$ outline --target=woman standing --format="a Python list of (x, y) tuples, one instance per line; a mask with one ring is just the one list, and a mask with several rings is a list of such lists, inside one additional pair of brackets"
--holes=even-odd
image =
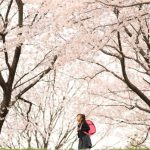
[(92, 148), (91, 140), (90, 137), (85, 133), (88, 132), (90, 129), (87, 123), (86, 124), (86, 119), (84, 114), (78, 114), (77, 117), (78, 127), (77, 132), (78, 130), (78, 135), (79, 141), (78, 148), (79, 150), (82, 149), (88, 149)]

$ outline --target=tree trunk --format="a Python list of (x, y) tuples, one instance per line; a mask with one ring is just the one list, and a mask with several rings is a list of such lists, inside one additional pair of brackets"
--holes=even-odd
[(6, 118), (7, 115), (9, 111), (9, 105), (11, 98), (11, 90), (9, 88), (5, 88), (7, 89), (5, 90), (3, 96), (3, 100), (0, 106), (0, 132), (1, 134), (2, 127)]

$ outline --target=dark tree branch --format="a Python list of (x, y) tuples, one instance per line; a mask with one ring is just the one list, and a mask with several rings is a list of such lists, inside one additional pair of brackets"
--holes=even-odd
[[(12, 64), (10, 67), (9, 75), (8, 80), (5, 84), (5, 82), (0, 72), (0, 84), (2, 87), (4, 91), (3, 95), (3, 99), (0, 106), (0, 112), (1, 110), (0, 117), (0, 134), (6, 117), (9, 111), (8, 109), (10, 104), (12, 91), (12, 86), (14, 79), (16, 71), (16, 70), (19, 60), (21, 52), (21, 43), (19, 47), (18, 45), (15, 50), (15, 52)], [(21, 28), (23, 24), (23, 4), (21, 0), (16, 0), (16, 1), (18, 8), (18, 26)], [(7, 20), (7, 15), (8, 15), (12, 4), (10, 3), (9, 7), (8, 8), (8, 13), (6, 13), (6, 22)], [(6, 63), (9, 63), (7, 62), (8, 57), (6, 53), (5, 57), (6, 59)], [(18, 34), (21, 35), (21, 34), (22, 33)]]
[(15, 51), (15, 52), (13, 60), (11, 67), (11, 71), (9, 75), (7, 83), (8, 83), (11, 88), (15, 77), (17, 67), (21, 53), (21, 46), (18, 46)]
[(129, 37), (132, 37), (132, 33), (129, 31), (127, 27), (124, 27), (125, 31)]
[(149, 113), (150, 113), (150, 110), (147, 109), (142, 107), (137, 104), (134, 106), (136, 107), (142, 111)]
[(18, 13), (19, 11), (18, 16), (18, 26), (21, 27), (22, 27), (23, 23), (23, 4), (22, 0), (16, 0), (16, 1), (18, 8)]
[[(42, 64), (47, 56), (48, 56), (48, 53), (49, 55), (51, 51), (47, 53), (44, 57), (33, 69), (26, 73), (21, 77), (20, 76), (20, 80), (19, 78), (14, 85), (13, 89), (17, 89), (15, 88), (19, 87), (25, 83), (27, 82), (25, 82), (23, 83), (18, 85), (18, 84), (22, 79), (28, 75)], [(35, 75), (34, 79), (36, 77)], [(27, 83), (29, 81), (28, 79)], [(40, 72), (40, 74), (41, 74), (41, 73)], [(33, 78), (32, 77), (32, 79), (33, 79)]]
[[(11, 72), (11, 68), (9, 62), (8, 58), (9, 60), (8, 55), (8, 54), (6, 50), (7, 49), (4, 49), (5, 61), (7, 66), (9, 70), (9, 72)], [(3, 43), (4, 45), (5, 43), (5, 38), (6, 34), (2, 33), (1, 35)]]
[(128, 77), (126, 72), (126, 68), (124, 54), (123, 53), (121, 41), (120, 32), (118, 32), (117, 35), (118, 41), (120, 52), (122, 56), (121, 60), (120, 61), (121, 66), (122, 70), (122, 74), (124, 78), (125, 82), (128, 86), (129, 88), (133, 90), (133, 92), (134, 92), (147, 104), (150, 108), (150, 101), (148, 97), (139, 89), (132, 83), (131, 82)]
[(125, 5), (118, 5), (106, 3), (100, 0), (97, 0), (95, 1), (103, 4), (107, 6), (120, 8), (131, 7), (137, 6), (146, 5), (150, 4), (150, 2), (146, 1), (148, 2), (141, 2), (133, 4)]
[(37, 84), (41, 79), (53, 69), (53, 66), (57, 59), (57, 55), (55, 55), (53, 60), (51, 64), (52, 64), (52, 68), (51, 66), (49, 67), (44, 71), (43, 72), (39, 77), (39, 78), (25, 88), (16, 96), (16, 99), (18, 99), (25, 93)]
[[(13, 60), (11, 67), (11, 71), (8, 79), (8, 83), (11, 88), (12, 88), (12, 85), (14, 80), (17, 67), (21, 53), (22, 43), (20, 43), (20, 45), (16, 47), (16, 48)], [(18, 26), (21, 28), (23, 24), (23, 5), (22, 0), (16, 0), (16, 1), (18, 8)], [(21, 36), (21, 33), (20, 34)]]
[(3, 0), (1, 0), (0, 5), (3, 5), (1, 4), (5, 1)]
[(148, 139), (150, 128), (150, 126), (147, 131), (146, 136), (143, 138), (144, 139), (136, 144), (132, 144), (132, 146), (137, 147), (138, 147), (144, 143), (146, 143), (144, 142)]
[(23, 101), (24, 102), (29, 104), (29, 110), (27, 112), (27, 120), (29, 123), (29, 113), (31, 112), (31, 108), (33, 104), (33, 103), (21, 97), (19, 99)]
[(1, 13), (0, 12), (0, 17), (3, 23), (4, 25), (5, 23), (4, 18), (3, 17)]
[(6, 88), (6, 84), (2, 75), (0, 71), (0, 85), (2, 88), (4, 92)]
[[(136, 19), (140, 19), (138, 17), (140, 16), (136, 16), (134, 17), (129, 17), (125, 20), (121, 20), (116, 23), (114, 23), (103, 25), (99, 25), (93, 28), (93, 30), (95, 30), (102, 27), (102, 28), (107, 27), (112, 27), (118, 25), (120, 26), (121, 25), (125, 22), (129, 22), (135, 20)], [(144, 17), (150, 14), (146, 12), (147, 13), (143, 13), (140, 17)], [(115, 31), (116, 31), (116, 30), (115, 29)]]
[(13, 1), (14, 0), (10, 0), (7, 10), (5, 17), (5, 30), (7, 28), (8, 22), (8, 18), (10, 11)]
[(105, 68), (105, 71), (110, 73), (120, 80), (124, 82), (124, 79), (119, 76), (114, 72), (108, 69), (108, 68), (101, 64), (97, 62), (94, 62), (86, 60), (80, 58), (79, 60), (78, 58), (78, 60), (86, 62), (97, 65), (103, 68), (104, 70)]
[(25, 130), (26, 132), (26, 128), (27, 129), (29, 124), (28, 124), (30, 121), (29, 116), (29, 112), (30, 114), (33, 103), (21, 97), (18, 99), (20, 100), (28, 104), (29, 104), (29, 108), (27, 112), (27, 122), (28, 122), (25, 128), (22, 132), (22, 134)]

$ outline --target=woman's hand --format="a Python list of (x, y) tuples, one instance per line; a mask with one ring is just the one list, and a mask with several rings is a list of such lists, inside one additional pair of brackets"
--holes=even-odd
[(80, 130), (78, 127), (77, 132), (81, 131), (81, 128)]

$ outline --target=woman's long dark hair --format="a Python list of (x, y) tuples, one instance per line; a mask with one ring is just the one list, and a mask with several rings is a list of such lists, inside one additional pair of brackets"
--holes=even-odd
[(76, 116), (80, 116), (82, 120), (81, 122), (84, 123), (86, 120), (86, 116), (83, 114), (79, 114)]

